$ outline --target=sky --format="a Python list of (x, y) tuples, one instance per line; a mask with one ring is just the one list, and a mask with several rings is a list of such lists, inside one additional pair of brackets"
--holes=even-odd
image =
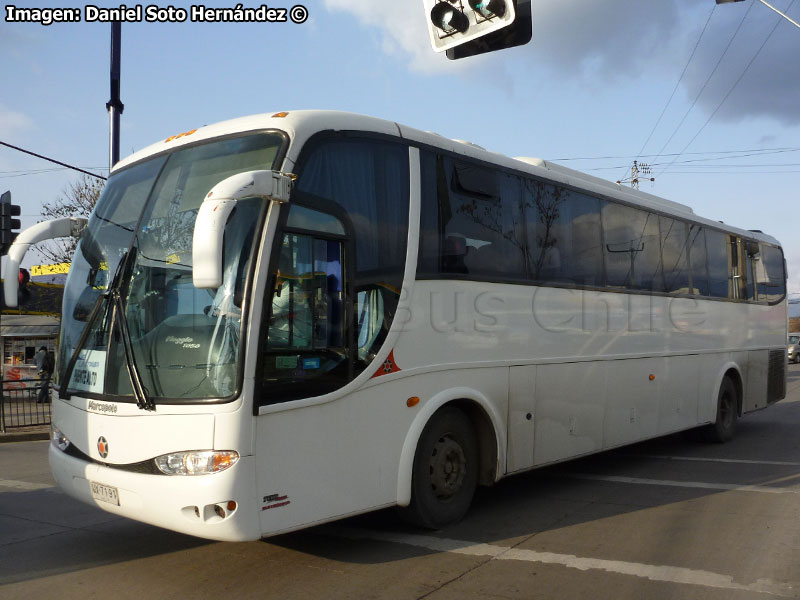
[[(525, 46), (452, 62), (432, 51), (423, 0), (303, 0), (309, 16), (304, 23), (125, 22), (122, 26), (121, 157), (177, 133), (237, 116), (310, 108), (344, 110), (379, 117), (471, 142), (510, 156), (536, 156), (613, 181), (628, 177), (633, 159), (651, 164), (655, 181), (642, 184), (641, 190), (690, 205), (697, 214), (743, 228), (763, 230), (782, 241), (789, 268), (789, 290), (800, 297), (800, 229), (797, 225), (800, 174), (800, 30), (756, 0), (717, 5), (711, 0), (532, 0), (533, 40)], [(48, 24), (8, 22), (7, 4), (0, 18), (0, 140), (103, 175), (108, 172), (109, 24), (80, 22)], [(8, 189), (23, 208), (23, 227), (41, 220), (42, 203), (54, 201), (80, 175), (0, 145), (0, 193)], [(800, 22), (800, 0), (772, 0), (771, 4)], [(16, 3), (17, 8), (69, 7), (85, 10), (85, 3)], [(278, 0), (269, 7), (292, 9), (294, 0)], [(237, 3), (223, 0), (208, 7), (233, 8)], [(120, 3), (98, 3), (100, 7), (120, 7)], [(165, 9), (169, 2), (151, 4)]]

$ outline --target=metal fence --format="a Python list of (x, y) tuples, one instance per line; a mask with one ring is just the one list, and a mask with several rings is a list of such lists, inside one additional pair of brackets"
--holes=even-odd
[[(19, 380), (2, 381), (2, 395), (0, 395), (0, 432), (5, 433), (7, 430), (28, 427), (49, 425), (51, 421), (51, 407), (49, 393), (50, 381), (38, 379), (19, 379)], [(45, 391), (41, 389), (46, 386)]]

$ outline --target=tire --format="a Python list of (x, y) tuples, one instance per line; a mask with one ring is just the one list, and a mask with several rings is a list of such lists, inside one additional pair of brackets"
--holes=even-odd
[(704, 436), (706, 441), (717, 443), (723, 443), (729, 441), (733, 438), (736, 431), (738, 416), (738, 396), (736, 388), (731, 379), (725, 377), (720, 385), (715, 423), (706, 426), (703, 430)]
[(461, 520), (468, 511), (477, 486), (478, 472), (478, 449), (474, 427), (464, 413), (454, 407), (447, 407), (436, 413), (424, 428), (415, 452), (412, 476), (412, 493), (410, 505), (400, 511), (403, 518), (415, 525), (430, 529), (439, 529)]

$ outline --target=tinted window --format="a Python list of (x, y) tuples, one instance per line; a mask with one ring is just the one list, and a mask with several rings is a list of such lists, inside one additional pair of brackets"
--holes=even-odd
[(406, 253), (408, 216), (409, 177), (408, 168), (408, 148), (402, 145), (371, 140), (338, 139), (321, 142), (304, 163), (296, 187), (297, 191), (332, 201), (345, 210), (356, 238), (356, 272), (365, 276), (380, 274), (384, 278), (391, 273), (390, 284), (399, 289), (402, 284), (402, 276)]
[(601, 244), (600, 212), (601, 200), (562, 187), (532, 179), (525, 179), (523, 189), (523, 198), (527, 224), (528, 246), (528, 259), (531, 276), (535, 281), (550, 281), (592, 286), (604, 285)]
[(774, 247), (761, 244), (760, 260), (756, 262), (758, 263), (760, 267), (757, 277), (759, 300), (766, 300), (771, 303), (780, 301), (785, 296), (786, 290), (785, 286), (786, 280), (785, 276), (783, 255), (781, 249)]
[(665, 217), (659, 217), (664, 284), (663, 292), (681, 294), (691, 293), (688, 267), (689, 239), (687, 235), (686, 224), (682, 221)]
[(689, 237), (688, 235), (690, 265), (692, 281), (692, 288), (691, 293), (705, 296), (709, 295), (709, 280), (707, 262), (706, 242), (705, 229), (695, 224), (689, 225)]
[(729, 249), (728, 236), (722, 232), (706, 229), (706, 242), (707, 260), (709, 280), (709, 295), (715, 297), (728, 298), (730, 286), (729, 255)]
[(609, 286), (649, 290), (663, 290), (663, 277), (661, 265), (660, 238), (657, 215), (614, 203), (606, 203), (602, 215), (605, 246), (604, 250), (607, 282)]
[[(456, 161), (444, 156), (428, 157), (423, 162), (422, 176), (424, 185), (419, 269), (421, 273), (462, 274), (466, 276), (490, 279), (521, 279), (525, 278), (524, 231), (520, 202), (521, 198), (519, 178), (465, 161)], [(435, 199), (430, 190), (435, 187)]]
[(402, 287), (406, 253), (410, 185), (408, 148), (404, 145), (370, 139), (341, 137), (323, 139), (301, 158), (294, 200), (286, 219), (284, 231), (278, 234), (279, 243), (273, 250), (278, 256), (268, 320), (262, 340), (261, 372), (264, 391), (259, 399), (262, 404), (279, 402), (329, 393), (345, 385), (369, 367), (381, 347), (392, 324)]
[(756, 293), (757, 269), (758, 262), (760, 259), (760, 248), (757, 242), (744, 240), (743, 247), (745, 251), (746, 259), (746, 292), (748, 301), (758, 301)]

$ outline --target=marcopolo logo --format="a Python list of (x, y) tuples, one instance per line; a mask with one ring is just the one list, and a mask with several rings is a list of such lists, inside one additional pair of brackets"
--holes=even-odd
[(102, 436), (98, 438), (97, 447), (99, 453), (102, 458), (107, 458), (109, 451), (109, 444), (105, 437)]

